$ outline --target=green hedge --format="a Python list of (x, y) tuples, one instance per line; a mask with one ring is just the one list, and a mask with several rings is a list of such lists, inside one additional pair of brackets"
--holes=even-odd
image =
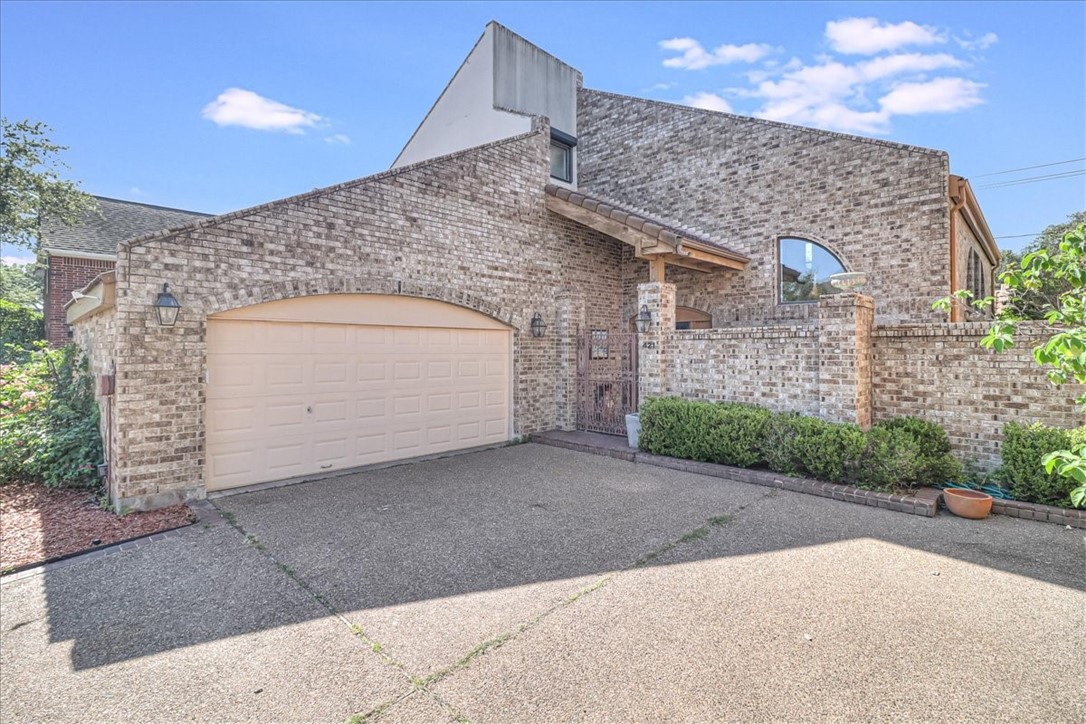
[(1012, 422), (1005, 425), (1002, 452), (1003, 463), (998, 476), (1009, 486), (1015, 498), (1024, 501), (1064, 507), (1069, 507), (1070, 491), (1077, 486), (1073, 479), (1046, 473), (1042, 461), (1043, 457), (1051, 452), (1070, 449), (1074, 444), (1086, 443), (1086, 427), (1069, 430), (1047, 426), (1037, 423), (1026, 425)]
[(784, 474), (805, 476), (877, 490), (889, 490), (934, 484), (961, 478), (961, 465), (951, 456), (948, 436), (940, 426), (915, 418), (901, 418), (882, 423), (865, 432), (855, 425), (829, 423), (817, 418), (788, 413), (775, 414), (761, 407), (736, 403), (716, 403), (657, 397), (642, 404), (640, 448), (653, 454), (746, 467), (765, 467)]
[(742, 467), (753, 467), (764, 463), (760, 451), (760, 442), (764, 439), (771, 414), (768, 410), (755, 406), (736, 403), (716, 403), (684, 400), (676, 398), (657, 398), (646, 401), (641, 408), (640, 448), (654, 454)]

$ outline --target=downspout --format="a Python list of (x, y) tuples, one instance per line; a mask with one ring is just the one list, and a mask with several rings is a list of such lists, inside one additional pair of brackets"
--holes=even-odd
[(952, 176), (951, 181), (956, 184), (956, 193), (949, 194), (953, 204), (950, 210), (950, 227), (949, 249), (950, 253), (949, 274), (949, 290), (951, 298), (950, 322), (960, 322), (962, 317), (961, 302), (952, 297), (958, 290), (958, 255), (957, 222), (958, 215), (966, 202), (964, 190), (964, 180), (960, 177)]

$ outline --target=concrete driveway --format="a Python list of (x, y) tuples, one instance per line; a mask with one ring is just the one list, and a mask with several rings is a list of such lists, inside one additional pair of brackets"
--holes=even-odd
[(159, 721), (341, 721), (360, 714), (387, 721), (714, 720), (943, 719), (1083, 722), (1082, 673), (1086, 664), (1086, 575), (1082, 532), (1004, 517), (975, 523), (943, 515), (933, 520), (535, 445), (522, 445), (215, 500), (225, 518), (153, 544), (0, 582), (0, 720)]

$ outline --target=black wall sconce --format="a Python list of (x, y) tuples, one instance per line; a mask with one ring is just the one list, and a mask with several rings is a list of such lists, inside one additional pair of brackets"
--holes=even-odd
[(537, 338), (544, 337), (547, 325), (543, 320), (540, 313), (536, 312), (531, 319), (530, 326), (532, 336)]
[(156, 310), (159, 324), (165, 327), (171, 327), (175, 325), (181, 306), (179, 302), (170, 291), (168, 283), (163, 283), (163, 290), (159, 292), (154, 306)]
[(652, 320), (651, 313), (647, 306), (643, 304), (640, 309), (639, 313), (635, 320), (636, 328), (639, 333), (646, 333), (649, 331)]

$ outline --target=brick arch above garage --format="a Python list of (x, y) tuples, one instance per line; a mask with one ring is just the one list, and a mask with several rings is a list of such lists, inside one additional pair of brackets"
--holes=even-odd
[(284, 280), (235, 289), (203, 300), (202, 310), (208, 317), (259, 304), (313, 296), (354, 294), (399, 296), (444, 302), (479, 313), (517, 331), (525, 329), (528, 324), (525, 310), (513, 311), (466, 292), (439, 285), (405, 281), (391, 277), (367, 276), (320, 277), (304, 280)]

